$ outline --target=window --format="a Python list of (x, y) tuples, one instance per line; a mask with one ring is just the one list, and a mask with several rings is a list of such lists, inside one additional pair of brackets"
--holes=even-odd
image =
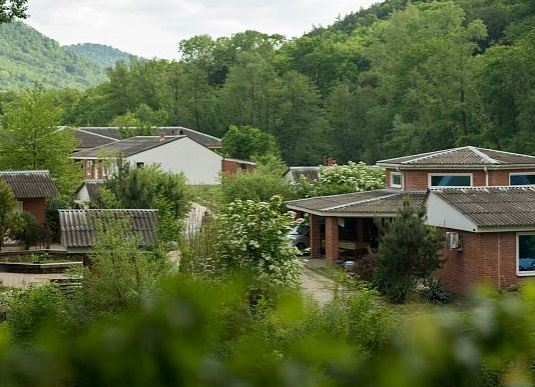
[(472, 187), (472, 174), (429, 174), (429, 187)]
[(23, 202), (19, 200), (17, 200), (15, 204), (15, 212), (20, 213), (24, 212), (23, 211)]
[(136, 164), (136, 168), (143, 168), (144, 166), (144, 162), (137, 162)]
[(397, 172), (391, 172), (390, 175), (390, 186), (394, 188), (402, 188), (403, 180), (403, 176), (401, 173)]
[(535, 185), (535, 173), (511, 173), (510, 176), (510, 185), (514, 186), (523, 185)]
[(517, 234), (517, 275), (535, 275), (535, 234)]

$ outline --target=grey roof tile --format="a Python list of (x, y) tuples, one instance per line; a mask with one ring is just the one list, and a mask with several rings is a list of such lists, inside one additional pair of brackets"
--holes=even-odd
[(304, 211), (310, 211), (327, 216), (330, 214), (345, 214), (348, 216), (357, 216), (360, 214), (395, 215), (402, 205), (404, 199), (407, 198), (415, 208), (420, 208), (423, 204), (426, 197), (426, 191), (404, 191), (383, 189), (385, 190), (378, 190), (311, 198), (292, 201), (286, 203), (289, 208)]
[(59, 195), (58, 191), (48, 171), (42, 170), (37, 170), (33, 171), (0, 171), (0, 178), (10, 185), (16, 199), (29, 198), (45, 198), (54, 197)]
[(96, 209), (89, 209), (87, 210), (59, 210), (61, 235), (62, 244), (66, 247), (89, 247), (93, 246), (99, 223), (100, 221), (104, 226), (108, 223), (116, 222), (121, 219), (125, 219), (129, 221), (131, 226), (128, 230), (129, 234), (139, 236), (143, 245), (153, 245), (158, 241), (157, 228), (158, 219), (156, 210), (112, 209), (108, 210)]
[(523, 187), (497, 187), (454, 189), (433, 190), (432, 192), (455, 208), (461, 213), (469, 218), (479, 227), (516, 226), (530, 226), (535, 225), (535, 187), (525, 186)]
[(72, 158), (76, 159), (91, 158), (97, 158), (107, 154), (114, 155), (118, 153), (125, 157), (128, 157), (159, 146), (185, 138), (185, 136), (177, 136), (161, 138), (158, 136), (138, 136), (122, 140), (121, 140), (94, 148), (81, 151), (73, 154)]
[(459, 166), (499, 166), (518, 165), (535, 166), (535, 156), (517, 154), (508, 152), (492, 150), (469, 146), (464, 147), (449, 149), (421, 154), (383, 160), (377, 162), (378, 166), (397, 165), (404, 168), (418, 167), (419, 168), (427, 166), (441, 166), (446, 167), (450, 166), (454, 167)]

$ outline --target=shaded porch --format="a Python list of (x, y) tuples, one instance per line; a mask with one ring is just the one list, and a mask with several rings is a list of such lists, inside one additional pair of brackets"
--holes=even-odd
[(396, 216), (406, 197), (416, 209), (423, 206), (427, 191), (406, 191), (387, 189), (379, 190), (304, 199), (287, 202), (287, 208), (297, 211), (297, 216), (303, 217), (308, 214), (310, 229), (309, 233), (311, 258), (324, 258), (333, 263), (338, 260), (342, 252), (350, 253), (356, 258), (373, 255), (377, 252), (382, 225)]

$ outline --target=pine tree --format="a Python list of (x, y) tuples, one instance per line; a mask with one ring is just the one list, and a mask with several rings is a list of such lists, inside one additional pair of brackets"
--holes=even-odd
[(415, 286), (419, 279), (426, 279), (442, 264), (438, 253), (441, 243), (435, 228), (425, 225), (423, 220), (425, 213), (423, 209), (415, 210), (407, 198), (405, 199), (397, 217), (390, 222), (380, 240), (378, 255), (379, 265), (375, 272), (374, 279), (375, 284), (381, 293), (390, 301), (396, 303), (403, 303), (407, 295)]

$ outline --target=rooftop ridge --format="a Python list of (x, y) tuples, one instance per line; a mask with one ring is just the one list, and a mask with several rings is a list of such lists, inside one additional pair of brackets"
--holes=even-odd
[(335, 206), (323, 208), (322, 210), (324, 211), (328, 211), (354, 205), (359, 204), (381, 200), (391, 197), (398, 196), (403, 194), (403, 192), (398, 192), (400, 193), (395, 193), (384, 196), (357, 201)]
[(440, 151), (437, 151), (432, 154), (425, 155), (409, 160), (401, 162), (400, 164), (408, 164), (427, 159), (438, 155), (451, 153), (455, 151), (457, 151), (461, 149), (465, 149), (467, 147), (460, 147), (456, 148), (452, 148)]
[(468, 148), (480, 156), (493, 164), (503, 164), (503, 163), (498, 161), (482, 152), (477, 148), (472, 146), (468, 146), (467, 148)]
[(106, 136), (102, 134), (98, 133), (94, 133), (80, 128), (75, 129), (81, 132), (100, 137), (111, 140), (116, 141), (120, 141), (112, 137)]

